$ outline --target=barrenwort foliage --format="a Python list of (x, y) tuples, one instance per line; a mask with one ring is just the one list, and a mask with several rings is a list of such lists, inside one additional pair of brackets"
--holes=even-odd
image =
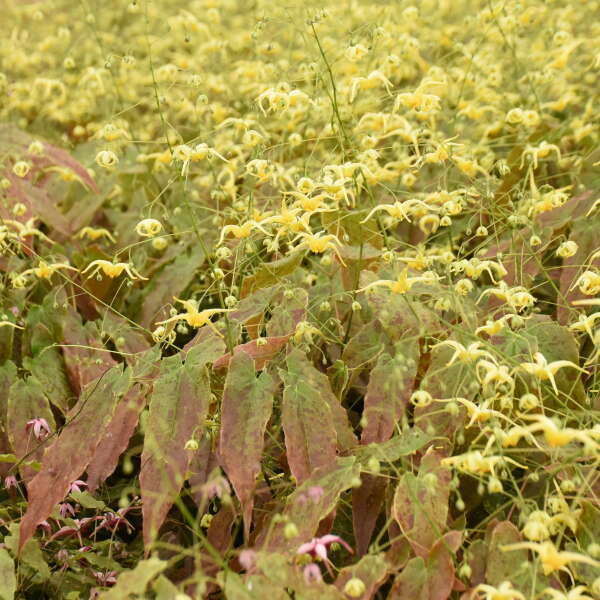
[(596, 0), (472, 0), (277, 2), (262, 0), (4, 1), (0, 30), (0, 598), (104, 598), (359, 599), (500, 600), (600, 598), (600, 312), (599, 78), (600, 70), (600, 3)]

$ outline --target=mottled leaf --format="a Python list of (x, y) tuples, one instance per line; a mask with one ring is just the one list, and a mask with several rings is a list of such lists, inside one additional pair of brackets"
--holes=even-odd
[(111, 418), (118, 400), (129, 388), (131, 375), (129, 370), (124, 372), (120, 365), (110, 369), (107, 373), (87, 385), (83, 391), (78, 402), (68, 415), (67, 422), (56, 439), (45, 451), (41, 470), (32, 480), (28, 486), (29, 502), (27, 510), (21, 521), (20, 532), (20, 542), (21, 548), (33, 534), (37, 525), (49, 516), (57, 503), (65, 497), (72, 482), (81, 476), (91, 459)]
[(98, 445), (87, 470), (87, 483), (92, 494), (112, 473), (116, 467), (120, 456), (127, 448), (129, 441), (137, 426), (140, 413), (146, 404), (146, 388), (139, 384), (134, 384), (131, 388), (119, 402), (103, 437)]
[(430, 552), (425, 558), (419, 556), (410, 560), (395, 580), (389, 596), (392, 600), (445, 600), (449, 597), (454, 585), (454, 576), (455, 572), (452, 557), (460, 544), (461, 536), (460, 532), (450, 532), (435, 543)]
[[(255, 360), (255, 369), (262, 370), (270, 360), (272, 360), (286, 344), (290, 336), (286, 336), (261, 338), (261, 340), (253, 340), (244, 344), (239, 345), (234, 348), (234, 356), (241, 353)], [(221, 369), (226, 367), (230, 364), (231, 358), (231, 354), (227, 353), (217, 359), (213, 364), (213, 369)]]
[(281, 371), (281, 376), (284, 382), (284, 391), (282, 405), (282, 421), (287, 452), (287, 458), (290, 469), (298, 484), (300, 484), (310, 477), (312, 472), (318, 467), (330, 464), (335, 460), (337, 435), (335, 428), (331, 406), (322, 400), (319, 390), (311, 384), (305, 373), (307, 361), (297, 349), (288, 356), (288, 372)]
[(421, 461), (418, 475), (414, 477), (413, 473), (405, 473), (396, 487), (392, 508), (392, 515), (399, 525), (403, 533), (407, 538), (417, 556), (426, 557), (435, 543), (445, 532), (448, 513), (448, 505), (450, 489), (451, 472), (449, 468), (441, 466), (442, 457), (430, 448)]
[(37, 322), (33, 327), (31, 346), (34, 353), (32, 357), (24, 357), (23, 362), (24, 367), (31, 372), (34, 378), (40, 383), (47, 398), (55, 406), (65, 415), (71, 407), (74, 396), (66, 374), (64, 360), (60, 348), (53, 346), (55, 340), (47, 326)]
[(374, 597), (377, 590), (386, 579), (392, 567), (386, 560), (384, 554), (370, 554), (363, 557), (354, 565), (341, 569), (335, 582), (335, 586), (342, 591), (348, 580), (355, 577), (361, 580), (365, 585), (365, 592), (359, 598), (362, 600), (368, 600)]
[(63, 351), (67, 372), (71, 386), (76, 395), (79, 395), (84, 387), (116, 364), (116, 362), (98, 340), (100, 336), (95, 324), (90, 321), (83, 326), (80, 315), (70, 308), (63, 316), (61, 321), (63, 340)]
[(389, 354), (385, 353), (380, 355), (374, 369), (371, 372), (367, 392), (364, 402), (363, 417), (366, 421), (366, 425), (363, 429), (361, 437), (361, 444), (366, 444), (385, 441), (390, 438), (397, 423), (404, 414), (408, 401), (413, 390), (419, 356), (419, 346), (415, 339), (409, 338), (402, 346), (402, 351), (392, 358)]
[[(335, 459), (314, 471), (311, 477), (307, 480), (288, 497), (283, 513), (284, 517), (282, 521), (268, 525), (266, 530), (262, 531), (257, 541), (257, 546), (264, 545), (266, 549), (279, 551), (296, 547), (314, 537), (320, 522), (334, 510), (342, 493), (346, 490), (357, 484), (360, 472), (359, 467), (354, 457), (344, 457)], [(299, 533), (297, 537), (290, 540), (284, 534), (285, 523), (291, 521), (296, 525)]]
[(274, 299), (274, 303), (278, 308), (272, 311), (272, 315), (266, 326), (267, 336), (283, 336), (292, 334), (295, 331), (297, 324), (306, 319), (306, 315), (308, 304), (308, 293), (303, 288), (296, 288), (291, 290), (292, 296), (288, 297), (285, 292), (280, 292)]
[(261, 264), (254, 275), (246, 277), (243, 281), (241, 291), (241, 297), (244, 298), (254, 291), (263, 288), (280, 283), (285, 276), (291, 274), (301, 263), (304, 257), (304, 253), (300, 252), (296, 252), (292, 254), (276, 261)]
[(248, 539), (252, 519), (253, 499), (256, 477), (260, 470), (260, 464), (264, 443), (264, 433), (272, 411), (274, 387), (274, 381), (268, 373), (264, 372), (257, 378), (253, 359), (243, 352), (239, 352), (231, 359), (225, 384), (221, 406), (221, 422), (219, 448), (220, 461), (231, 482), (242, 507), (245, 535)]
[[(46, 446), (42, 441), (35, 438), (33, 428), (27, 428), (27, 423), (31, 420), (38, 418), (44, 418), (49, 425), (51, 433), (56, 433), (56, 426), (50, 405), (43, 392), (43, 387), (34, 379), (30, 378), (26, 380), (19, 379), (14, 382), (9, 391), (8, 398), (7, 431), (16, 456), (19, 460), (24, 459), (41, 461)], [(20, 470), (23, 479), (28, 482), (37, 472), (31, 467), (21, 465)]]
[(501, 549), (502, 546), (520, 542), (522, 539), (518, 529), (508, 521), (502, 521), (493, 526), (486, 537), (489, 537), (486, 563), (485, 582), (496, 587), (504, 581), (510, 581), (515, 588), (519, 590), (527, 597), (535, 597), (535, 590), (540, 591), (548, 585), (548, 578), (539, 573), (535, 572), (529, 559), (529, 552), (525, 549), (507, 551)]
[(209, 341), (189, 350), (184, 364), (179, 353), (161, 361), (159, 374), (155, 383), (149, 405), (149, 413), (146, 425), (140, 480), (143, 508), (144, 544), (147, 552), (168, 512), (181, 490), (190, 460), (190, 452), (184, 448), (187, 441), (202, 434), (210, 391), (210, 385), (205, 365), (212, 361), (221, 349)]

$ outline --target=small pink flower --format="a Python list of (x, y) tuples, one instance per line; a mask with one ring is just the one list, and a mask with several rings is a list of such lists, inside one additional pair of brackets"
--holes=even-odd
[(72, 491), (81, 492), (81, 487), (87, 487), (87, 483), (81, 480), (77, 480), (70, 484), (69, 489), (69, 493), (74, 492)]
[(307, 583), (317, 582), (322, 581), (322, 577), (321, 572), (319, 566), (315, 563), (309, 563), (304, 567), (303, 571), (304, 577)]
[(256, 551), (249, 549), (245, 549), (240, 552), (238, 559), (240, 564), (246, 571), (250, 571), (255, 566), (256, 562)]
[(98, 584), (104, 586), (114, 585), (117, 581), (116, 579), (117, 571), (109, 571), (105, 573), (99, 571), (95, 571), (92, 573)]
[(18, 487), (18, 483), (15, 475), (10, 475), (4, 478), (4, 485), (7, 490), (14, 488), (16, 489)]
[(51, 527), (50, 523), (46, 520), (45, 520), (38, 524), (38, 527), (42, 529), (42, 531), (46, 534), (50, 534), (52, 530)]
[(39, 440), (45, 439), (50, 435), (51, 431), (49, 426), (47, 422), (44, 418), (34, 418), (26, 423), (26, 432), (28, 432), (33, 428), (34, 437)]
[(328, 534), (318, 538), (314, 538), (309, 542), (303, 544), (297, 549), (297, 554), (307, 554), (313, 558), (321, 559), (325, 564), (327, 569), (331, 574), (330, 562), (327, 555), (327, 548), (334, 543), (339, 543), (347, 549), (351, 553), (353, 552), (351, 548), (343, 539), (338, 536), (330, 534)]
[(70, 516), (74, 517), (76, 513), (76, 512), (73, 506), (69, 503), (64, 502), (66, 503), (61, 503), (59, 506), (59, 512), (62, 518), (67, 518), (65, 517)]

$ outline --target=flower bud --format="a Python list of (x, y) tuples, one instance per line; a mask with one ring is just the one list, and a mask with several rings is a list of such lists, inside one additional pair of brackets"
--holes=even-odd
[(353, 577), (349, 580), (348, 580), (343, 589), (344, 593), (352, 598), (358, 598), (363, 595), (366, 590), (366, 586), (362, 580), (356, 577)]

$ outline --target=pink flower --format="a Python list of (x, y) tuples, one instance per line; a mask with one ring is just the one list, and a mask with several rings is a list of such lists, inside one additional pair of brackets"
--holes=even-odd
[(49, 534), (52, 532), (50, 523), (46, 520), (45, 520), (38, 524), (38, 527), (42, 529), (44, 533)]
[(117, 571), (109, 571), (105, 573), (98, 571), (93, 571), (93, 575), (99, 585), (106, 586), (114, 585), (117, 581), (116, 579)]
[(309, 563), (304, 567), (303, 571), (304, 577), (307, 583), (317, 582), (322, 581), (322, 577), (321, 572), (319, 566), (315, 563)]
[(14, 488), (16, 489), (18, 487), (18, 483), (15, 475), (10, 475), (4, 478), (4, 485), (7, 490)]
[(33, 428), (34, 437), (39, 440), (42, 440), (48, 437), (51, 433), (50, 428), (47, 422), (44, 418), (34, 418), (26, 423), (26, 432), (28, 432)]
[(69, 503), (61, 503), (59, 506), (59, 510), (61, 517), (65, 518), (70, 515), (74, 517), (76, 513), (76, 512), (73, 506)]
[(343, 539), (338, 536), (330, 534), (328, 534), (318, 538), (314, 538), (309, 542), (303, 544), (297, 549), (297, 554), (307, 554), (324, 562), (329, 572), (331, 572), (330, 562), (327, 555), (327, 548), (334, 543), (339, 543), (342, 545), (351, 553), (353, 552), (351, 548)]
[(245, 549), (240, 552), (238, 559), (241, 566), (247, 571), (253, 569), (256, 563), (256, 552), (251, 549)]
[(87, 483), (81, 480), (77, 480), (70, 484), (69, 489), (69, 493), (70, 493), (74, 491), (79, 492), (81, 491), (80, 487), (87, 487)]

